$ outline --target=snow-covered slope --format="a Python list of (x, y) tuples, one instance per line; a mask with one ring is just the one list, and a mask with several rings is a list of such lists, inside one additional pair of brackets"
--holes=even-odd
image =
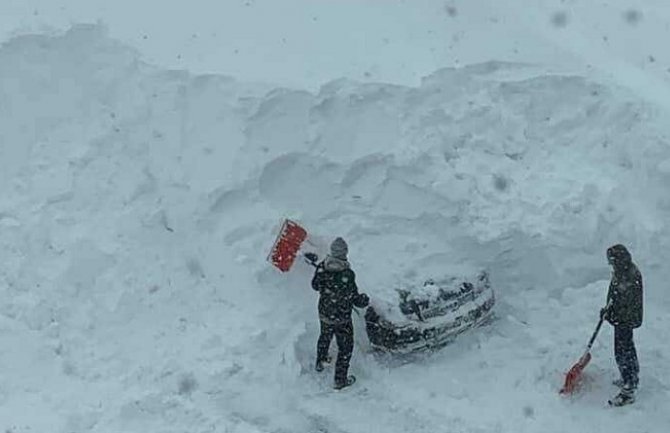
[[(0, 427), (13, 431), (96, 432), (346, 432), (381, 431), (548, 432), (661, 431), (670, 420), (667, 410), (669, 350), (663, 339), (670, 302), (663, 283), (668, 275), (670, 154), (666, 114), (629, 90), (520, 63), (490, 62), (434, 72), (414, 87), (338, 79), (315, 91), (246, 84), (228, 77), (162, 70), (142, 63), (137, 53), (108, 38), (99, 26), (78, 26), (61, 36), (21, 36), (0, 47), (0, 346)], [(487, 267), (498, 293), (498, 321), (431, 356), (401, 365), (369, 354), (361, 327), (353, 367), (361, 384), (347, 392), (332, 393), (329, 375), (317, 376), (311, 370), (317, 329), (314, 294), (308, 287), (309, 267), (301, 265), (289, 275), (279, 275), (264, 261), (278, 223), (284, 215), (296, 218), (323, 240), (339, 234), (348, 239), (361, 287), (373, 296), (384, 296), (396, 286), (465, 265)], [(615, 413), (604, 407), (614, 373), (609, 330), (603, 333), (587, 377), (589, 390), (573, 401), (557, 397), (563, 372), (580, 354), (603, 301), (608, 273), (603, 250), (616, 241), (629, 245), (647, 280), (647, 323), (638, 335), (643, 374), (638, 404)]]

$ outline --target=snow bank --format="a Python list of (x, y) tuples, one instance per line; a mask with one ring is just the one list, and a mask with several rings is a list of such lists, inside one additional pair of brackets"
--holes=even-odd
[[(464, 431), (607, 431), (614, 426), (659, 426), (668, 421), (663, 404), (670, 388), (663, 372), (670, 354), (659, 339), (668, 319), (658, 314), (670, 299), (653, 284), (663, 280), (670, 247), (666, 115), (624, 90), (599, 84), (586, 77), (548, 74), (538, 67), (494, 62), (434, 72), (415, 87), (339, 80), (326, 84), (317, 92), (249, 85), (227, 77), (161, 70), (140, 62), (135, 52), (111, 40), (98, 26), (78, 26), (60, 36), (20, 36), (0, 47), (0, 340), (6, 349), (0, 357), (0, 419), (13, 431), (370, 431), (435, 431), (446, 428)], [(348, 394), (327, 392), (329, 380), (310, 375), (315, 337), (315, 295), (308, 289), (309, 267), (301, 263), (290, 275), (277, 275), (264, 260), (281, 217), (295, 217), (324, 241), (339, 234), (347, 239), (361, 288), (374, 296), (395, 295), (394, 288), (466, 266), (488, 268), (501, 305), (499, 323), (417, 364), (394, 366), (359, 351), (353, 364), (362, 386)], [(629, 245), (649, 283), (649, 325), (640, 337), (646, 384), (638, 406), (613, 418), (595, 417), (607, 392), (609, 346), (598, 347), (592, 390), (577, 406), (556, 397), (562, 372), (579, 354), (604, 293), (604, 249), (616, 241)]]

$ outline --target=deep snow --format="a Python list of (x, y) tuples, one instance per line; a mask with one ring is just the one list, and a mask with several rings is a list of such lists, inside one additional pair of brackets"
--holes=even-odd
[[(634, 89), (518, 63), (489, 62), (431, 73), (416, 86), (336, 80), (315, 91), (251, 84), (217, 75), (196, 75), (149, 66), (97, 26), (78, 26), (61, 36), (20, 36), (0, 47), (0, 345), (0, 427), (9, 431), (102, 432), (351, 432), (366, 431), (560, 432), (663, 431), (669, 422), (667, 369), (670, 352), (663, 337), (669, 325), (667, 279), (670, 160), (666, 108)], [(281, 217), (296, 217), (324, 241), (338, 234), (348, 239), (361, 288), (375, 296), (388, 296), (395, 286), (470, 265), (489, 268), (498, 296), (498, 320), (432, 355), (404, 364), (370, 354), (359, 322), (353, 369), (360, 379), (355, 388), (338, 394), (330, 390), (330, 372), (320, 377), (311, 372), (317, 328), (314, 293), (309, 289), (309, 267), (301, 264), (290, 275), (277, 274), (264, 260)], [(611, 330), (606, 329), (595, 348), (585, 391), (572, 400), (557, 396), (563, 373), (580, 355), (604, 298), (608, 274), (603, 251), (614, 241), (629, 244), (646, 280), (646, 324), (637, 334), (643, 382), (636, 405), (616, 411), (605, 407), (615, 370), (611, 352)]]

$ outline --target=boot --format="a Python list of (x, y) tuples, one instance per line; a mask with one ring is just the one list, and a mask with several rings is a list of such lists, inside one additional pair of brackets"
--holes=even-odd
[(619, 407), (634, 403), (635, 401), (634, 389), (625, 386), (621, 388), (621, 392), (607, 402), (611, 405), (615, 407)]
[(345, 381), (337, 380), (336, 380), (334, 385), (334, 389), (339, 390), (352, 385), (356, 382), (356, 380), (355, 376), (351, 375), (344, 380)]

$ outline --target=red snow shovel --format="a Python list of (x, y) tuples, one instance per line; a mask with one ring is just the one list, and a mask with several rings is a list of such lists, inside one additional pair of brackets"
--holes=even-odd
[(290, 270), (303, 242), (308, 236), (307, 231), (297, 223), (288, 219), (284, 221), (270, 253), (268, 260), (282, 272), (286, 272)]
[(574, 392), (582, 378), (582, 372), (591, 360), (591, 356), (590, 351), (595, 340), (604, 321), (604, 317), (602, 315), (593, 334), (582, 357), (572, 367), (566, 375), (565, 382), (559, 393), (562, 394), (570, 394)]

